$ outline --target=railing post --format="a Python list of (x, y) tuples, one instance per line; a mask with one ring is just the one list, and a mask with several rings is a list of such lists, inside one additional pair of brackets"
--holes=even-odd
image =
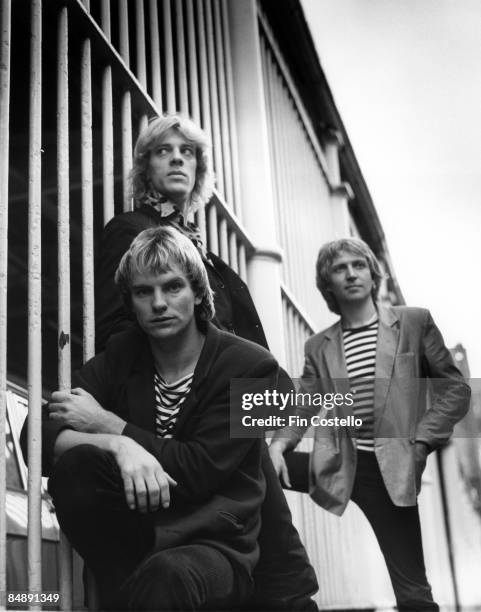
[(239, 183), (242, 205), (243, 221), (257, 248), (248, 265), (248, 276), (249, 286), (264, 326), (270, 347), (281, 363), (285, 363), (285, 353), (280, 286), (281, 282), (280, 269), (281, 255), (276, 241), (274, 197), (272, 187), (266, 112), (263, 83), (257, 4), (255, 0), (228, 3), (232, 59), (233, 81), (236, 104), (237, 135), (239, 154)]
[(11, 0), (4, 0), (1, 4), (0, 75), (0, 609), (6, 609), (6, 565), (7, 561), (6, 546), (6, 445), (7, 394), (7, 287), (8, 269), (8, 215), (9, 139), (10, 97), (10, 58), (11, 36)]

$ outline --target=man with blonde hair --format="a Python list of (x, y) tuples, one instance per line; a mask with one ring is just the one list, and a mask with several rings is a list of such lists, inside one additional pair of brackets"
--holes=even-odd
[(187, 117), (173, 114), (153, 118), (139, 136), (135, 146), (131, 176), (134, 211), (119, 214), (112, 218), (103, 230), (96, 259), (95, 282), (96, 328), (96, 348), (100, 351), (110, 335), (129, 326), (133, 317), (124, 307), (114, 283), (114, 272), (122, 256), (138, 233), (147, 228), (162, 225), (173, 226), (189, 238), (198, 249), (204, 261), (210, 284), (214, 293), (215, 313), (214, 324), (221, 329), (234, 333), (266, 347), (267, 343), (260, 320), (246, 284), (223, 260), (213, 253), (206, 251), (198, 228), (193, 221), (193, 214), (197, 209), (206, 205), (213, 193), (214, 178), (210, 157), (210, 146), (206, 133)]
[(270, 353), (262, 347), (217, 329), (210, 321), (214, 315), (213, 298), (203, 262), (193, 243), (173, 228), (161, 227), (141, 231), (123, 257), (115, 275), (126, 305), (136, 318), (135, 326), (110, 338), (104, 351), (86, 363), (75, 376), (77, 388), (54, 392), (43, 427), (43, 473), (49, 476), (49, 486), (61, 528), (93, 572), (99, 587), (102, 609), (167, 610), (229, 609), (245, 604), (253, 591), (253, 572), (259, 557), (260, 512), (265, 493), (265, 478), (260, 466), (263, 440), (230, 438), (230, 379), (245, 378), (265, 379), (275, 385), (279, 375), (279, 367)]
[[(437, 610), (425, 573), (417, 500), (428, 453), (447, 444), (457, 420), (462, 418), (468, 409), (470, 392), (429, 312), (425, 309), (382, 305), (377, 301), (382, 275), (379, 262), (367, 244), (360, 239), (348, 238), (331, 242), (321, 247), (316, 266), (316, 283), (330, 310), (341, 316), (337, 323), (307, 340), (305, 348), (305, 363), (301, 383), (302, 391), (309, 393), (339, 393), (347, 401), (322, 416), (344, 418), (344, 423), (316, 427), (314, 447), (309, 467), (304, 461), (304, 483), (314, 501), (330, 512), (341, 515), (351, 499), (361, 508), (373, 528), (387, 564), (399, 611)], [(274, 465), (286, 484), (290, 484), (289, 469), (283, 454), (297, 445), (307, 428), (294, 426), (277, 432), (269, 449)], [(298, 406), (298, 414), (307, 420), (315, 414), (311, 406)], [(429, 400), (421, 380), (428, 377), (433, 381), (433, 393)], [(346, 417), (354, 417), (360, 424), (354, 429)], [(293, 465), (299, 465), (300, 453), (291, 460)]]

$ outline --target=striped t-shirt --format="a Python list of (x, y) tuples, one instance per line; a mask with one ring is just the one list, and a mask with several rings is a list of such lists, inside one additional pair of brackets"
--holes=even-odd
[(155, 398), (156, 418), (156, 436), (164, 438), (172, 438), (180, 409), (190, 391), (193, 378), (193, 372), (172, 383), (166, 383), (156, 371), (154, 375)]
[(352, 406), (354, 417), (362, 419), (362, 425), (356, 429), (356, 444), (358, 449), (374, 451), (374, 385), (376, 358), (376, 349), (378, 330), (378, 320), (368, 325), (353, 329), (343, 329), (343, 336), (344, 352), (347, 371), (354, 402)]

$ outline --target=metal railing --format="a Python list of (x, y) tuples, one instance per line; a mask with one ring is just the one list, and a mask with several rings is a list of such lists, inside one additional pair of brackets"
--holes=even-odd
[[(187, 112), (212, 136), (217, 189), (206, 210), (197, 212), (197, 219), (208, 248), (220, 256), (246, 280), (247, 260), (254, 247), (240, 221), (241, 210), (237, 180), (235, 120), (226, 0), (101, 1), (99, 15), (91, 13), (89, 3), (72, 0), (44, 3), (40, 0), (30, 0), (28, 22), (30, 40), (29, 79), (25, 84), (29, 92), (28, 173), (28, 260), (22, 264), (28, 278), (28, 321), (27, 380), (29, 412), (28, 441), (29, 456), (28, 589), (39, 593), (42, 589), (41, 470), (41, 415), (44, 386), (42, 371), (42, 302), (48, 289), (42, 277), (42, 236), (46, 198), (57, 201), (51, 213), (56, 215), (57, 256), (57, 313), (58, 388), (70, 388), (73, 334), (71, 329), (72, 295), (81, 295), (81, 305), (75, 310), (83, 316), (79, 341), (84, 361), (95, 354), (94, 255), (96, 232), (116, 213), (132, 209), (128, 178), (132, 156), (132, 144), (149, 117), (166, 110)], [(6, 414), (7, 348), (7, 288), (8, 272), (9, 170), (12, 153), (9, 138), (10, 87), (14, 73), (9, 69), (12, 51), (11, 12), (21, 8), (7, 0), (1, 0), (0, 125), (1, 142), (0, 183), (0, 417)], [(6, 586), (5, 452), (0, 454), (0, 592), (4, 597)], [(72, 609), (72, 559), (69, 544), (62, 538), (59, 566), (62, 609)], [(55, 165), (46, 166), (43, 161), (47, 124), (54, 135)], [(46, 27), (55, 29), (56, 44), (41, 39)], [(55, 82), (55, 95), (46, 90), (46, 79)], [(77, 252), (72, 251), (72, 237), (78, 229)], [(14, 50), (26, 41), (13, 39)], [(70, 272), (75, 264), (80, 274)], [(2, 442), (6, 433), (0, 429)]]

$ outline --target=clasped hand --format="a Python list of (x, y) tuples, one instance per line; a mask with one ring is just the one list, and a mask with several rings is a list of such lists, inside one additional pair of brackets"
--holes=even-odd
[(111, 450), (119, 467), (123, 481), (126, 500), (129, 508), (133, 510), (137, 508), (140, 512), (157, 511), (161, 504), (163, 508), (168, 508), (170, 504), (170, 486), (176, 486), (177, 482), (164, 470), (156, 458), (131, 438), (124, 436), (114, 436), (111, 446)]
[(113, 433), (106, 428), (106, 422), (110, 413), (102, 408), (102, 407), (91, 394), (81, 388), (76, 388), (69, 390), (62, 390), (53, 392), (48, 406), (49, 418), (60, 421), (77, 431), (87, 433)]
[[(126, 422), (115, 414), (104, 409), (91, 394), (80, 387), (70, 390), (57, 391), (53, 393), (48, 407), (50, 419), (56, 420), (83, 434), (111, 434), (107, 437), (109, 450), (113, 455), (121, 472), (127, 504), (132, 510), (136, 509), (142, 512), (155, 511), (161, 507), (166, 508), (170, 506), (170, 486), (177, 486), (176, 481), (164, 470), (157, 459), (131, 438), (121, 435)], [(94, 436), (94, 440), (102, 440), (101, 436)]]

